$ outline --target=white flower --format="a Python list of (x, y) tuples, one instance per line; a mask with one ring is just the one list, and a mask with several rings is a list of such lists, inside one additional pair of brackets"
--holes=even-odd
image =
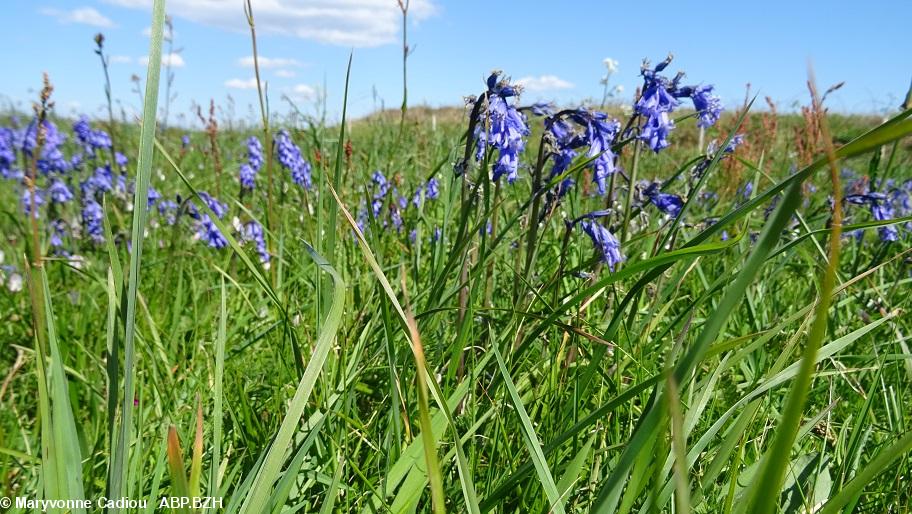
[(18, 273), (13, 272), (8, 279), (7, 285), (8, 289), (12, 292), (18, 292), (22, 290), (23, 282), (22, 276)]
[(617, 60), (610, 58), (605, 58), (603, 61), (608, 73), (611, 74), (617, 71), (618, 65), (619, 64)]
[(623, 93), (624, 89), (623, 85), (616, 85), (614, 89), (615, 89), (615, 94), (619, 95)]

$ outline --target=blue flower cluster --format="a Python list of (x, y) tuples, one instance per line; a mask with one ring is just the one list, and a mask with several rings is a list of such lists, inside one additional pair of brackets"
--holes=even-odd
[[(897, 184), (894, 180), (886, 180), (883, 185), (886, 192), (868, 191), (861, 193), (851, 192), (852, 183), (849, 184), (850, 192), (843, 198), (848, 204), (867, 206), (871, 216), (875, 221), (887, 221), (912, 215), (912, 180), (908, 180), (901, 184)], [(894, 242), (899, 240), (900, 234), (898, 226), (894, 224), (878, 227), (878, 233), (882, 242)], [(855, 182), (855, 186), (867, 187), (867, 182)], [(912, 223), (905, 223), (906, 231), (912, 231)], [(861, 232), (855, 236), (860, 238)]]
[(246, 190), (253, 190), (255, 187), (255, 179), (263, 164), (262, 146), (258, 138), (254, 136), (250, 136), (247, 140), (246, 144), (247, 148), (247, 162), (242, 164), (239, 171), (239, 180), (242, 188)]
[(489, 147), (499, 153), (492, 169), (492, 179), (496, 182), (503, 176), (507, 176), (507, 181), (512, 184), (518, 178), (519, 156), (525, 148), (524, 136), (531, 134), (525, 117), (510, 100), (518, 94), (518, 89), (510, 84), (508, 80), (500, 78), (500, 72), (494, 72), (487, 78), (486, 106), (485, 115), (477, 121), (474, 134), (477, 147), (475, 159), (481, 161)]
[(292, 140), (288, 131), (283, 129), (278, 132), (274, 138), (276, 155), (277, 160), (285, 169), (289, 171), (293, 182), (298, 185), (307, 189), (312, 189), (311, 167), (310, 163), (303, 157), (301, 150)]
[(675, 126), (670, 114), (680, 105), (679, 98), (690, 98), (698, 116), (697, 126), (707, 128), (717, 123), (723, 109), (720, 98), (714, 94), (712, 85), (679, 86), (684, 74), (678, 73), (672, 80), (660, 74), (671, 62), (671, 55), (653, 68), (649, 68), (648, 63), (644, 62), (640, 72), (644, 79), (643, 92), (634, 107), (635, 112), (644, 118), (638, 137), (657, 153), (669, 145), (667, 138)]
[[(424, 206), (426, 202), (438, 199), (440, 194), (439, 183), (437, 177), (432, 177), (425, 182), (417, 185), (411, 196), (411, 203), (408, 197), (400, 193), (399, 188), (388, 180), (381, 170), (377, 170), (372, 173), (368, 193), (371, 202), (362, 201), (359, 207), (356, 220), (359, 230), (364, 234), (367, 230), (371, 220), (382, 228), (392, 227), (397, 233), (402, 232), (408, 222), (405, 216), (409, 210), (410, 202), (417, 210)], [(409, 232), (410, 239), (417, 235), (417, 229), (413, 228)]]
[[(587, 147), (586, 157), (593, 160), (589, 166), (593, 171), (593, 180), (596, 184), (600, 194), (605, 195), (608, 177), (617, 172), (616, 156), (611, 147), (620, 130), (620, 123), (616, 120), (610, 119), (606, 113), (582, 109), (576, 109), (546, 118), (545, 127), (556, 148), (551, 154), (553, 163), (551, 174), (552, 178), (562, 174), (567, 170), (574, 159), (578, 156), (577, 149)], [(572, 183), (560, 184), (565, 193)]]

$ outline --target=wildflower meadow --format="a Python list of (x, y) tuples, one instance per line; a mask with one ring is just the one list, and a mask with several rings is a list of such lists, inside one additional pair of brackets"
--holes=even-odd
[[(233, 16), (246, 30), (225, 35), (252, 50), (251, 114), (244, 123), (208, 98), (179, 121), (174, 107), (175, 35), (166, 0), (150, 0), (147, 62), (134, 80), (141, 107), (134, 117), (120, 113), (110, 75), (117, 50), (102, 30), (77, 51), (93, 58), (94, 99), (104, 110), (63, 113), (58, 76), (35, 76), (29, 105), (0, 112), (0, 479), (3, 512), (362, 513), (899, 513), (912, 511), (912, 295), (912, 93), (896, 84), (898, 103), (880, 114), (832, 112), (829, 101), (842, 87), (818, 82), (811, 67), (800, 101), (787, 109), (754, 92), (721, 91), (711, 71), (681, 72), (675, 54), (643, 55), (641, 64), (605, 59), (595, 97), (575, 102), (539, 100), (508, 70), (477, 69), (475, 85), (437, 109), (410, 100), (410, 80), (422, 70), (410, 64), (409, 1), (389, 0), (401, 22), (401, 61), (389, 63), (388, 73), (401, 74), (401, 106), (351, 115), (352, 88), (363, 76), (357, 48), (346, 61), (344, 87), (303, 107), (269, 88), (258, 23), (261, 1), (236, 2)], [(634, 90), (613, 86), (619, 76), (636, 83)]]

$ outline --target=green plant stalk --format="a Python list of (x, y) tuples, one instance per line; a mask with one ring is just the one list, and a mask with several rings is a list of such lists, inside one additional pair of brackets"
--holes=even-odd
[(638, 176), (638, 170), (641, 145), (639, 141), (634, 142), (633, 157), (633, 161), (629, 178), (627, 195), (625, 200), (623, 224), (621, 230), (621, 244), (627, 241), (628, 228), (631, 217), (631, 211), (636, 184)]
[[(269, 115), (260, 76), (256, 32), (251, 0), (246, 0), (244, 7), (251, 35), (253, 58), (256, 83), (261, 116), (263, 143), (267, 149), (266, 161), (265, 165), (266, 169), (267, 183), (266, 193), (267, 199), (267, 227), (273, 234), (268, 239), (268, 250), (270, 254), (275, 255), (275, 240), (281, 232), (281, 228), (275, 219), (274, 196), (273, 155), (274, 151), (273, 142), (270, 136)], [(273, 288), (276, 288), (276, 271), (274, 267), (270, 273)]]
[[(134, 380), (135, 374), (134, 368), (135, 352), (134, 343), (136, 327), (135, 320), (138, 289), (147, 212), (147, 199), (151, 174), (161, 61), (162, 41), (165, 7), (165, 0), (155, 0), (153, 4), (151, 37), (143, 115), (141, 124), (140, 143), (134, 199), (131, 241), (132, 247), (124, 324), (124, 391), (121, 423), (118, 440), (111, 457), (114, 470), (108, 497), (119, 498), (123, 495), (127, 474), (127, 462), (132, 441), (133, 405), (135, 390)], [(111, 511), (116, 513), (121, 510), (115, 507)]]
[(761, 514), (771, 513), (778, 508), (779, 491), (787, 469), (792, 446), (802, 419), (803, 412), (816, 367), (816, 354), (826, 336), (829, 309), (836, 282), (841, 249), (842, 217), (842, 191), (836, 157), (822, 107), (812, 86), (816, 113), (824, 140), (833, 191), (831, 226), (828, 247), (828, 263), (820, 282), (818, 302), (815, 311), (814, 321), (809, 331), (808, 342), (802, 356), (799, 372), (790, 391), (772, 446), (764, 459), (758, 479), (752, 484), (750, 505), (754, 505), (751, 511)]

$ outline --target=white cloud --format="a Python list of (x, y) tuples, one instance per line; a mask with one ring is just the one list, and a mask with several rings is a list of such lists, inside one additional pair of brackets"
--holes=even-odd
[[(296, 67), (301, 66), (301, 63), (295, 59), (289, 58), (271, 58), (262, 56), (258, 56), (257, 63), (260, 69)], [(253, 56), (247, 56), (242, 58), (238, 59), (238, 64), (243, 67), (254, 68), (254, 60)]]
[(109, 57), (109, 62), (113, 64), (125, 64), (132, 63), (133, 59), (131, 57), (122, 55), (113, 55)]
[[(395, 0), (253, 0), (253, 12), (258, 33), (271, 33), (298, 37), (335, 45), (364, 47), (377, 46), (397, 42), (401, 23), (401, 12)], [(240, 2), (221, 0), (170, 0), (168, 6), (169, 14), (199, 23), (246, 33), (248, 26)], [(409, 21), (418, 22), (428, 18), (438, 11), (432, 0), (410, 0)], [(149, 9), (153, 0), (105, 0), (109, 3), (125, 7)]]
[(297, 84), (292, 87), (284, 89), (283, 92), (292, 100), (296, 102), (305, 102), (313, 100), (318, 97), (318, 90), (313, 86), (306, 84)]
[(554, 75), (542, 75), (540, 76), (529, 76), (518, 79), (515, 83), (522, 86), (525, 90), (532, 91), (550, 91), (574, 88), (573, 84)]
[(238, 79), (236, 78), (230, 79), (225, 82), (225, 86), (229, 88), (236, 89), (257, 89), (257, 81), (255, 77), (248, 79)]
[(282, 78), (291, 78), (297, 75), (294, 71), (293, 71), (285, 69), (280, 69), (275, 72), (275, 76)]
[[(185, 66), (185, 62), (180, 54), (176, 53), (169, 54), (163, 54), (161, 57), (162, 66), (167, 66), (169, 65), (174, 68), (181, 68)], [(144, 56), (139, 59), (139, 63), (143, 65), (148, 65), (148, 56)]]
[(61, 23), (71, 23), (88, 25), (101, 28), (110, 28), (115, 26), (115, 23), (95, 9), (90, 7), (82, 7), (66, 11), (53, 8), (43, 8), (39, 11), (41, 14), (55, 18)]

